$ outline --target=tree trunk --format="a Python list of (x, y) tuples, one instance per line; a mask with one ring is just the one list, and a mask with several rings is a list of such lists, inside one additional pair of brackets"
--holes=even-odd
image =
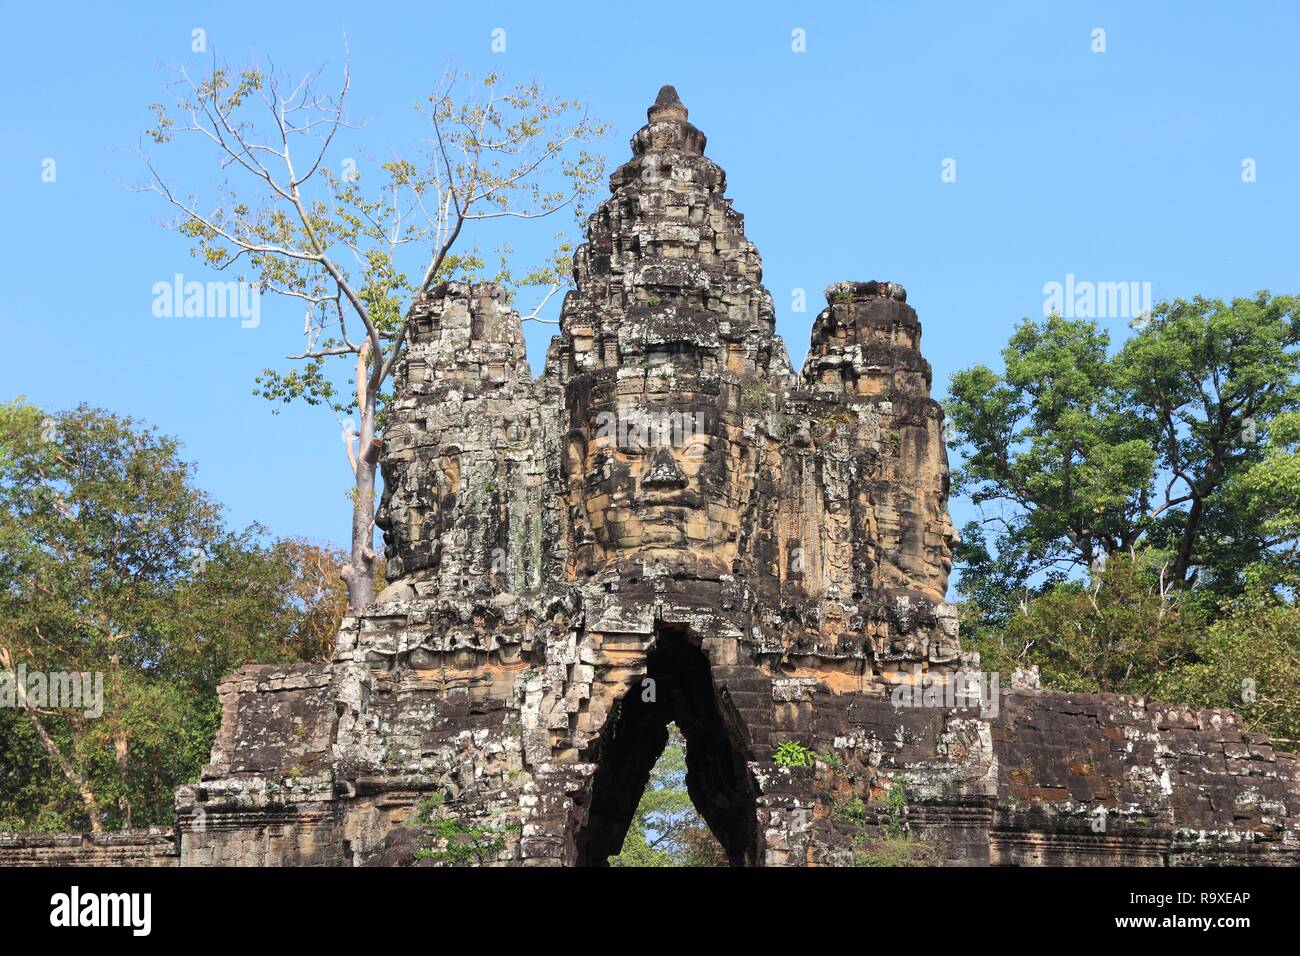
[[(128, 740), (124, 730), (119, 729), (115, 733), (115, 754), (119, 772), (125, 789), (128, 782)], [(119, 799), (119, 807), (123, 814), (122, 827), (129, 830), (132, 826), (132, 813), (129, 797), (124, 793)]]
[(24, 704), (24, 708), (33, 726), (46, 749), (59, 766), (65, 776), (77, 790), (85, 806), (92, 832), (103, 832), (103, 826), (94, 794), (85, 780), (59, 750), (57, 743), (51, 738), (43, 726), (36, 711)]
[[(114, 729), (114, 745), (116, 762), (124, 793), (119, 797), (118, 804), (123, 816), (122, 828), (128, 829), (132, 826), (130, 801), (125, 792), (128, 786), (129, 751), (127, 734), (124, 728), (119, 725)], [(114, 652), (109, 654), (109, 662), (116, 679), (120, 669), (120, 659), (118, 653)], [(114, 631), (109, 641), (115, 646), (122, 635)]]
[(1184, 586), (1199, 533), (1199, 526), (1204, 516), (1204, 508), (1201, 497), (1196, 497), (1188, 513), (1187, 521), (1173, 564), (1170, 575), (1179, 587)]
[(372, 395), (366, 395), (362, 408), (358, 453), (356, 457), (350, 564), (341, 572), (349, 592), (349, 612), (355, 612), (374, 602), (375, 553), (373, 549), (373, 534), (375, 510), (375, 493), (378, 444), (375, 434), (375, 401)]
[(61, 752), (57, 744), (50, 736), (44, 727), (36, 710), (30, 706), (25, 687), (18, 679), (18, 675), (13, 665), (12, 657), (7, 650), (0, 648), (0, 665), (13, 674), (18, 704), (27, 715), (43, 745), (69, 781), (77, 790), (85, 806), (90, 823), (93, 832), (103, 832), (103, 826), (94, 794), (85, 780), (71, 763)]

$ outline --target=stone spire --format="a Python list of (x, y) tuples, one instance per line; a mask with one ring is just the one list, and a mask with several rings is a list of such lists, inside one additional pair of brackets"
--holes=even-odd
[(700, 130), (687, 121), (688, 111), (680, 100), (674, 86), (666, 85), (661, 88), (655, 101), (647, 110), (648, 123), (632, 138), (633, 153), (639, 155), (648, 151), (674, 149), (703, 156), (707, 138)]
[[(575, 284), (561, 310), (561, 330), (548, 357), (547, 376), (565, 392), (559, 434), (565, 436), (563, 458), (566, 508), (557, 545), (545, 553), (564, 557), (566, 576), (580, 579), (618, 564), (664, 561), (704, 576), (729, 574), (747, 536), (740, 525), (752, 499), (755, 444), (747, 438), (740, 394), (747, 384), (761, 394), (774, 366), (784, 374), (788, 364), (774, 334), (775, 315), (771, 297), (762, 284), (761, 258), (744, 233), (744, 220), (725, 196), (725, 173), (704, 154), (705, 136), (687, 120), (688, 113), (672, 86), (664, 86), (647, 112), (648, 122), (631, 139), (632, 157), (611, 175), (611, 195), (589, 218), (586, 242), (575, 252)], [(669, 444), (626, 437), (665, 424)], [(613, 423), (619, 425), (617, 446), (607, 440)]]
[(551, 358), (563, 380), (583, 371), (659, 362), (670, 353), (694, 352), (701, 369), (766, 370), (771, 356), (775, 318), (770, 295), (762, 285), (761, 257), (744, 234), (743, 218), (725, 197), (726, 174), (704, 155), (706, 136), (687, 120), (688, 112), (672, 86), (664, 86), (647, 112), (648, 122), (631, 139), (632, 158), (611, 175), (611, 196), (596, 211), (588, 222), (587, 240), (575, 254), (575, 290), (567, 296), (561, 315), (561, 334)]
[(542, 461), (537, 407), (519, 315), (506, 302), (505, 290), (493, 283), (470, 285), (453, 282), (439, 284), (411, 306), (408, 348), (396, 371), (380, 463), (384, 486), (376, 523), (384, 534), (389, 584), (381, 599), (449, 593), (463, 596), (537, 587), (540, 562)]
[(660, 90), (654, 103), (647, 110), (647, 118), (652, 122), (671, 120), (686, 121), (689, 112), (681, 102), (674, 85), (666, 84)]

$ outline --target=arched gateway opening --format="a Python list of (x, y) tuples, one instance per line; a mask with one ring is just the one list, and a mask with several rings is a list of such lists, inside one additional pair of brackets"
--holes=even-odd
[(747, 767), (748, 751), (738, 718), (715, 690), (706, 654), (684, 630), (660, 625), (647, 660), (647, 680), (636, 681), (619, 703), (618, 713), (586, 757), (597, 764), (587, 824), (575, 835), (579, 866), (603, 866), (621, 848), (652, 769), (669, 740), (669, 725), (675, 722), (686, 740), (686, 787), (692, 802), (734, 866), (756, 865), (758, 856), (756, 803)]

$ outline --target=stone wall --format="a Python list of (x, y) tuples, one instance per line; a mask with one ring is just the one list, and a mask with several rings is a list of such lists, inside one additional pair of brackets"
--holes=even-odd
[(173, 828), (148, 828), (96, 833), (0, 833), (0, 868), (64, 866), (89, 867), (171, 867), (179, 864), (177, 833)]

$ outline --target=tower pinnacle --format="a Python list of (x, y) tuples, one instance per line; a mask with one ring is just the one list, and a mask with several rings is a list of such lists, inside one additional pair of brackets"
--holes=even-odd
[(664, 85), (660, 90), (654, 103), (647, 111), (647, 115), (650, 122), (675, 121), (685, 121), (689, 115), (686, 108), (682, 103), (673, 85)]
[(688, 111), (679, 98), (674, 86), (665, 84), (659, 91), (655, 101), (647, 110), (648, 123), (632, 139), (633, 153), (639, 156), (651, 150), (671, 150), (702, 155), (706, 144), (706, 136), (688, 121)]

